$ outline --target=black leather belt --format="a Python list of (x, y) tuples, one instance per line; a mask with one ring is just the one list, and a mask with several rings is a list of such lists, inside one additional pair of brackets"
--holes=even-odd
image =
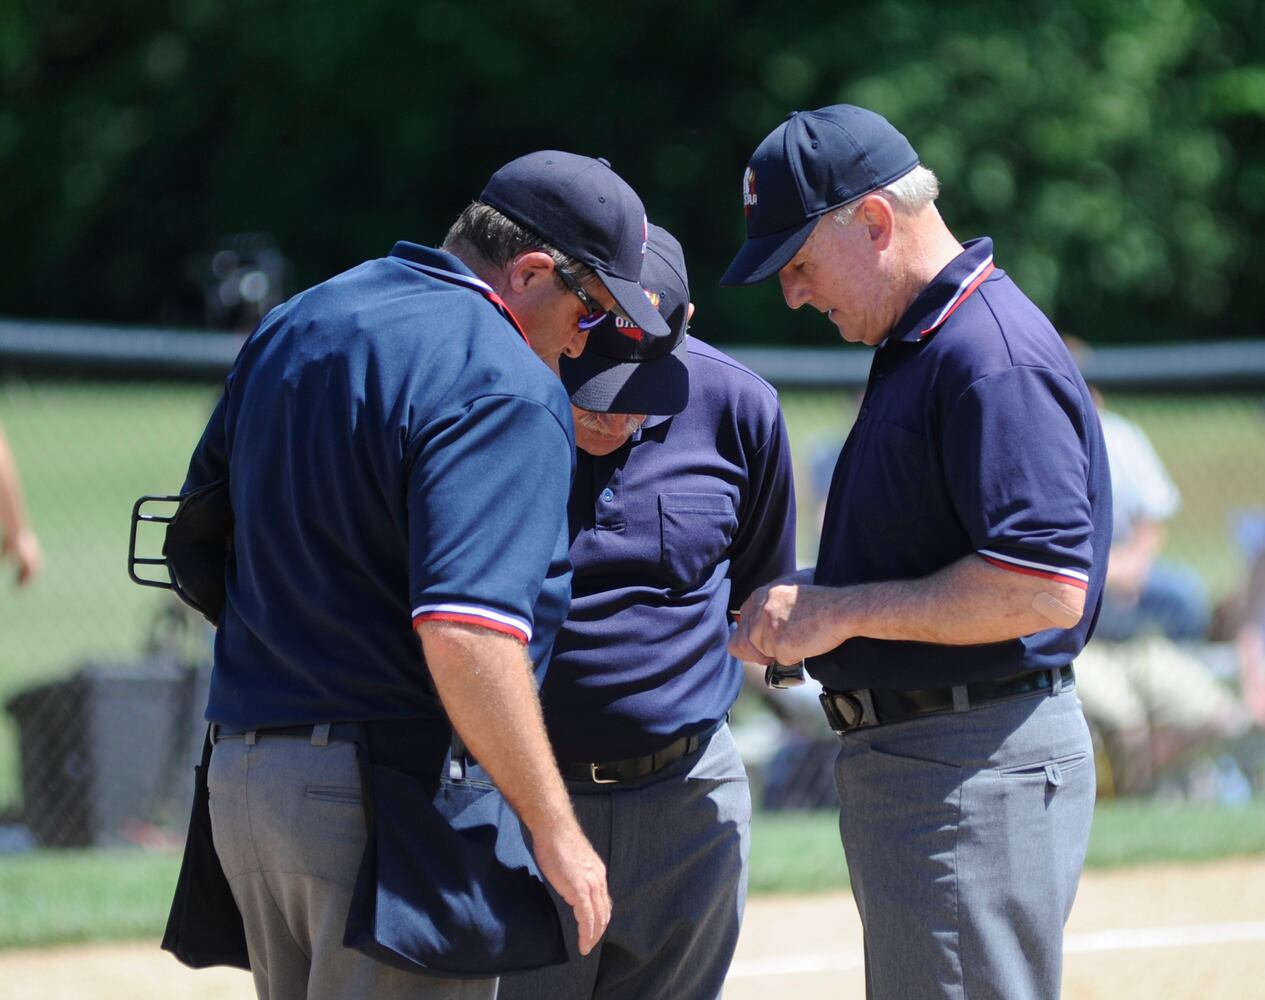
[(679, 739), (658, 751), (644, 756), (604, 762), (559, 762), (559, 768), (564, 779), (572, 781), (582, 781), (600, 784), (611, 784), (633, 781), (654, 774), (693, 752), (705, 743), (721, 727), (719, 723), (702, 733)]
[[(245, 737), (250, 733), (255, 733), (256, 738), (281, 736), (311, 739), (316, 725), (311, 724), (275, 727), (244, 728), (212, 724), (211, 733), (211, 740), (213, 744), (224, 738)], [(328, 739), (356, 742), (362, 730), (362, 724), (353, 722), (329, 723)]]
[(840, 735), (856, 729), (899, 722), (925, 715), (967, 710), (979, 704), (1053, 688), (1053, 675), (1058, 674), (1062, 688), (1074, 685), (1074, 669), (1069, 665), (1058, 670), (1032, 671), (1002, 679), (981, 681), (953, 687), (899, 691), (870, 688), (843, 692), (826, 689), (819, 697), (832, 731)]

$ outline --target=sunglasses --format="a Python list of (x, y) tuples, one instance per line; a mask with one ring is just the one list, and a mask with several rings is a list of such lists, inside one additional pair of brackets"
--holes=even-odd
[(579, 319), (578, 328), (582, 330), (589, 330), (599, 324), (607, 316), (607, 310), (596, 301), (580, 284), (575, 278), (562, 268), (555, 268), (555, 273), (570, 292), (578, 298), (586, 310), (586, 314)]

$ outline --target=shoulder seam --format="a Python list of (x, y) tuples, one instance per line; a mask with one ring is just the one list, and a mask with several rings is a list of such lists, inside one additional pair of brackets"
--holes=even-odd
[[(778, 391), (774, 385), (762, 376), (740, 362), (725, 355), (718, 356), (699, 353), (689, 348), (690, 355), (699, 357), (701, 359), (723, 365), (729, 369), (745, 376), (764, 388), (775, 400), (780, 399)], [(718, 352), (719, 348), (712, 348)]]

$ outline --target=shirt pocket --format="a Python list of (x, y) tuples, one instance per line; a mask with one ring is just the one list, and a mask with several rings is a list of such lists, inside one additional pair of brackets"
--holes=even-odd
[(729, 550), (738, 524), (732, 498), (727, 495), (712, 493), (672, 493), (659, 495), (659, 508), (661, 535), (660, 567), (672, 590), (685, 590), (696, 586), (710, 573), (711, 567)]
[(905, 528), (917, 522), (923, 515), (927, 489), (929, 453), (925, 437), (888, 422), (881, 422), (876, 428), (870, 443), (869, 456), (855, 494), (858, 518), (863, 526), (871, 532), (889, 532)]

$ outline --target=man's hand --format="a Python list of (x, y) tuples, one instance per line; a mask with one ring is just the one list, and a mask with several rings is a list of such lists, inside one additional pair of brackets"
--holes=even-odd
[(42, 550), (34, 533), (25, 529), (6, 541), (2, 552), (5, 557), (12, 558), (17, 567), (17, 585), (21, 587), (33, 580), (40, 572), (43, 562)]
[(542, 873), (554, 889), (572, 908), (578, 927), (578, 946), (581, 955), (588, 955), (605, 931), (611, 918), (612, 906), (608, 891), (605, 867), (577, 825), (573, 823), (560, 830), (532, 838), (533, 852)]
[(803, 583), (787, 583), (767, 586), (753, 592), (741, 609), (740, 618), (729, 642), (729, 652), (741, 660), (766, 665), (775, 662), (788, 664), (832, 650), (851, 636), (842, 620), (840, 609), (840, 589)]

